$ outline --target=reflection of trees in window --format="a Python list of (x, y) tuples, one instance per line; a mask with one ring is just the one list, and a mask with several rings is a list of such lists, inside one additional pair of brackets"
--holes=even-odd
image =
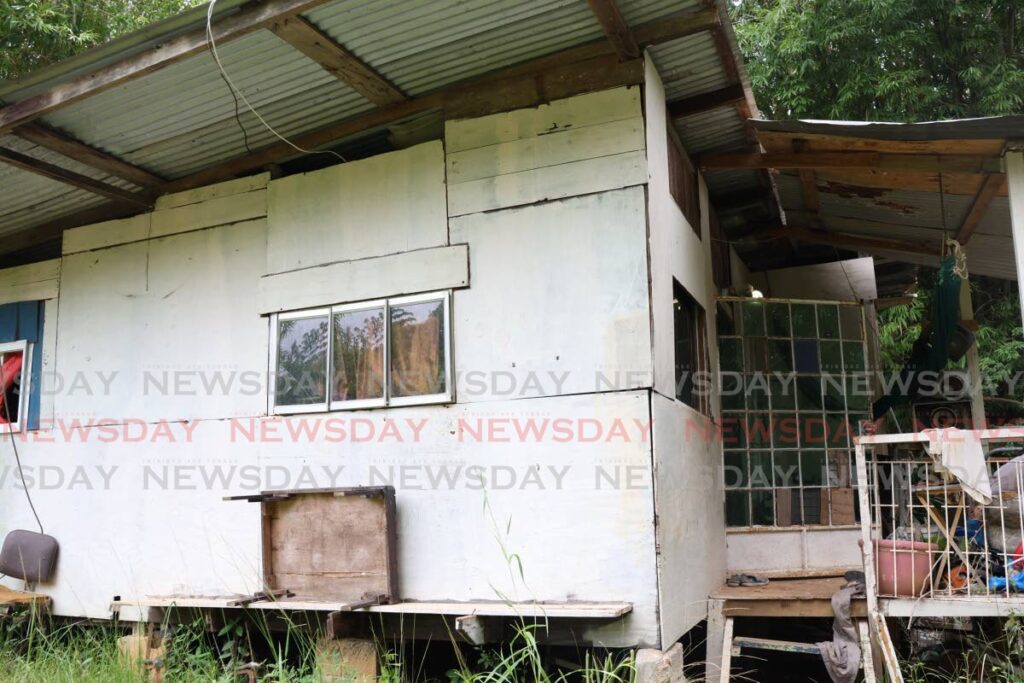
[(445, 353), (445, 336), (444, 304), (441, 300), (392, 306), (390, 315), (391, 333), (391, 383), (393, 395), (397, 397), (440, 394), (446, 391), (444, 359)]
[(334, 334), (334, 360), (332, 400), (341, 401), (384, 397), (384, 308), (344, 312), (335, 315)]
[(283, 320), (279, 321), (279, 331), (276, 402), (282, 405), (300, 405), (325, 401), (326, 363), (328, 324), (326, 316), (321, 318), (304, 318)]

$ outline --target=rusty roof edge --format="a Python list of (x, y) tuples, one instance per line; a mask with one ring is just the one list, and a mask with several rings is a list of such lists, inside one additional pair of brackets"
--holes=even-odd
[(756, 119), (751, 122), (758, 131), (800, 134), (812, 134), (897, 141), (927, 141), (947, 139), (1024, 139), (1024, 115), (1005, 116), (904, 123), (890, 122), (807, 120), (774, 120)]

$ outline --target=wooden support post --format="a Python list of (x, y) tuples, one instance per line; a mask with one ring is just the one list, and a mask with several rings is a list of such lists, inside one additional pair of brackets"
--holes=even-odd
[(705, 681), (712, 681), (716, 679), (722, 663), (723, 647), (726, 620), (725, 613), (725, 600), (711, 598), (708, 602), (708, 614), (706, 623), (705, 662)]
[[(978, 430), (987, 428), (978, 347), (976, 342), (967, 351), (966, 356), (969, 386), (971, 401), (971, 414), (972, 420), (971, 429)], [(971, 320), (974, 316), (974, 312), (969, 279), (965, 278), (961, 281), (960, 298), (960, 319)]]
[(861, 649), (862, 659), (862, 666), (864, 673), (864, 683), (876, 683), (880, 674), (880, 670), (876, 668), (875, 650), (872, 646), (868, 621), (864, 619), (857, 619), (856, 625), (859, 637), (859, 644)]
[(1024, 318), (1024, 145), (1017, 144), (1012, 151), (1007, 152), (1005, 159), (1006, 165), (1010, 204), (1011, 228), (1021, 308), (1022, 321)]
[(726, 617), (722, 645), (721, 665), (719, 680), (723, 683), (728, 683), (731, 677), (731, 662), (733, 646), (733, 637), (734, 619), (731, 617)]

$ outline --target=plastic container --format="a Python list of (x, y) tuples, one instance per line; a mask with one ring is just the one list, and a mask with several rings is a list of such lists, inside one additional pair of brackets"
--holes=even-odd
[(873, 541), (875, 566), (879, 596), (918, 597), (924, 589), (931, 570), (933, 560), (938, 556), (932, 554), (939, 551), (939, 546), (930, 543), (900, 540), (875, 539)]

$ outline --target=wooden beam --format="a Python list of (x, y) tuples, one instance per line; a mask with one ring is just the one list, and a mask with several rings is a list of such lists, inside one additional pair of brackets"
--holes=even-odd
[(813, 243), (839, 247), (868, 252), (876, 252), (880, 251), (908, 253), (931, 256), (939, 256), (941, 252), (940, 244), (936, 243), (877, 238), (826, 231), (811, 230), (806, 228), (790, 226), (765, 233), (755, 234), (758, 239), (770, 239), (778, 237), (785, 237)]
[(0, 239), (0, 254), (7, 254), (61, 239), (63, 232), (68, 229), (127, 217), (140, 213), (141, 209), (134, 205), (123, 202), (108, 202), (108, 203), (53, 220), (41, 225), (34, 226), (29, 229), (3, 235)]
[[(87, 97), (160, 69), (207, 49), (207, 35), (204, 27), (177, 37), (92, 72), (73, 78), (46, 91), (0, 109), (0, 133), (5, 133), (26, 122)], [(213, 27), (214, 40), (221, 42), (231, 40), (264, 27), (282, 17), (305, 12), (329, 0), (268, 0), (263, 2), (253, 3), (215, 23)]]
[(127, 202), (143, 208), (150, 208), (153, 204), (153, 198), (147, 194), (127, 191), (35, 158), (6, 148), (0, 148), (0, 161), (17, 168), (49, 178), (114, 200)]
[(628, 25), (614, 0), (588, 0), (592, 12), (599, 23), (616, 53), (621, 61), (627, 61), (638, 58), (640, 54), (640, 48)]
[(993, 199), (1005, 189), (1006, 183), (1006, 177), (1002, 174), (993, 174), (986, 177), (967, 215), (964, 219), (956, 235), (956, 240), (962, 245), (966, 244), (984, 217)]
[(166, 182), (162, 177), (126, 162), (114, 156), (83, 143), (40, 123), (34, 122), (19, 127), (13, 131), (14, 135), (61, 154), (78, 162), (122, 179), (127, 180), (143, 188), (157, 189)]
[(408, 99), (404, 93), (371, 67), (336, 42), (312, 23), (300, 16), (289, 16), (275, 22), (269, 27), (277, 36), (304, 54), (334, 76), (345, 83), (378, 106), (384, 106)]
[(745, 92), (743, 86), (737, 82), (719, 89), (696, 95), (669, 103), (668, 108), (669, 116), (674, 119), (682, 118), (700, 113), (723, 106), (736, 104), (745, 100)]
[(820, 212), (820, 201), (815, 174), (813, 170), (801, 170), (799, 173), (805, 209), (809, 212), (816, 214)]
[(922, 173), (950, 172), (977, 173), (998, 172), (999, 159), (977, 156), (965, 156), (922, 154), (893, 154), (869, 152), (770, 152), (766, 153), (726, 153), (705, 155), (700, 158), (700, 168), (705, 169), (810, 169), (880, 168)]

